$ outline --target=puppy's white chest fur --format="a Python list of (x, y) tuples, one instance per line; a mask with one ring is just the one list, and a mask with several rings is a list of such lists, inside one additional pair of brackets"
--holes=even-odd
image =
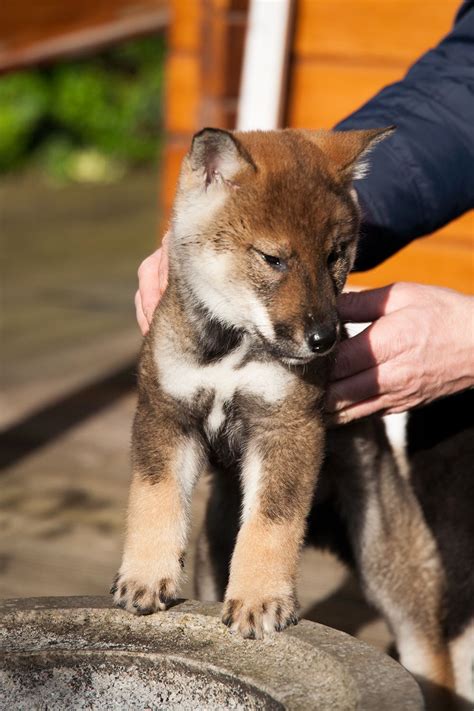
[(158, 345), (155, 349), (155, 360), (161, 387), (166, 393), (176, 399), (190, 402), (199, 392), (208, 391), (214, 394), (213, 406), (207, 420), (207, 429), (210, 434), (220, 428), (225, 417), (224, 410), (225, 404), (231, 401), (235, 393), (240, 392), (261, 397), (266, 403), (274, 404), (284, 399), (295, 376), (286, 370), (281, 364), (274, 362), (244, 361), (248, 350), (248, 344), (245, 339), (238, 347), (215, 363), (204, 365), (185, 357), (166, 345)]

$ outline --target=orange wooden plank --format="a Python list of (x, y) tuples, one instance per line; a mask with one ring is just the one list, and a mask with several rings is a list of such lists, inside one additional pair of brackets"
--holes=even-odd
[(170, 50), (176, 49), (194, 52), (199, 52), (201, 48), (202, 34), (202, 24), (203, 7), (201, 2), (183, 2), (183, 0), (170, 0), (170, 27), (168, 35)]
[(453, 221), (448, 225), (439, 231), (432, 237), (438, 241), (438, 242), (453, 246), (459, 244), (465, 245), (474, 250), (474, 210), (467, 213), (461, 217)]
[(165, 124), (168, 131), (188, 133), (195, 131), (198, 125), (198, 118), (200, 103), (200, 66), (198, 60), (192, 55), (178, 53), (174, 51), (168, 58), (166, 70), (166, 92), (165, 101), (166, 105)]
[(377, 62), (381, 60), (398, 63), (404, 66), (412, 62), (449, 31), (456, 12), (460, 4), (459, 0), (298, 0), (295, 27), (294, 51), (301, 56), (324, 55), (328, 57), (365, 58)]
[(166, 212), (169, 210), (173, 204), (176, 188), (178, 178), (182, 160), (189, 149), (191, 141), (191, 135), (188, 137), (182, 137), (179, 141), (168, 142), (165, 148), (162, 161), (161, 203)]
[(351, 275), (348, 283), (355, 286), (377, 287), (397, 281), (411, 281), (448, 287), (467, 293), (474, 293), (474, 251), (468, 247), (461, 248), (454, 248), (443, 243), (437, 243), (431, 236), (416, 241), (376, 268), (363, 273)]
[(163, 152), (159, 196), (160, 196), (159, 203), (160, 207), (159, 214), (157, 238), (158, 242), (168, 227), (178, 179), (181, 162), (187, 150), (184, 146), (179, 147), (173, 144), (168, 144)]
[(296, 61), (292, 63), (289, 90), (287, 125), (294, 127), (319, 128), (331, 128), (337, 121), (342, 119), (379, 91), (382, 87), (399, 79), (401, 74), (397, 67), (357, 66), (329, 61)]

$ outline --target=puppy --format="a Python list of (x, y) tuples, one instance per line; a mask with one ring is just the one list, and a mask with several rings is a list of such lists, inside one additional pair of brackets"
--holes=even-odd
[(402, 663), (412, 672), (440, 688), (454, 688), (453, 667), (444, 630), (445, 572), (435, 540), (409, 479), (394, 459), (381, 419), (375, 418), (327, 433), (323, 416), (324, 396), (335, 345), (342, 335), (335, 302), (353, 262), (359, 227), (359, 212), (351, 181), (363, 174), (369, 149), (392, 132), (392, 128), (341, 132), (291, 130), (242, 133), (205, 129), (196, 135), (182, 167), (172, 220), (169, 247), (169, 283), (144, 342), (139, 364), (138, 404), (133, 431), (133, 469), (123, 561), (112, 589), (116, 604), (138, 615), (165, 609), (177, 596), (186, 545), (192, 489), (201, 471), (210, 470), (215, 480), (199, 550), (198, 593), (208, 599), (224, 599), (223, 622), (247, 638), (260, 638), (297, 621), (296, 580), (299, 551), (305, 540), (329, 546), (329, 535), (318, 530), (318, 520), (330, 520), (341, 536), (335, 547), (357, 569), (367, 597), (382, 611), (394, 632)]

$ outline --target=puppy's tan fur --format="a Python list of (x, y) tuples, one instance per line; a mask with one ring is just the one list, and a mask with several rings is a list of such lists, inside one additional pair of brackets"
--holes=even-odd
[(335, 303), (354, 258), (360, 216), (351, 183), (371, 146), (389, 132), (385, 130), (334, 132), (287, 131), (239, 134), (207, 129), (196, 136), (182, 169), (171, 228), (169, 284), (145, 339), (139, 365), (139, 399), (133, 434), (133, 474), (124, 557), (113, 591), (117, 604), (139, 615), (165, 608), (177, 595), (186, 542), (191, 491), (199, 473), (210, 466), (215, 480), (206, 527), (200, 546), (198, 587), (218, 598), (225, 596), (223, 622), (246, 637), (261, 637), (296, 621), (296, 576), (298, 559), (326, 447), (332, 480), (323, 481), (315, 501), (324, 501), (328, 487), (336, 487), (354, 548), (355, 561), (368, 597), (382, 610), (394, 630), (405, 666), (444, 688), (453, 686), (451, 663), (440, 625), (444, 578), (436, 546), (408, 482), (400, 475), (378, 420), (353, 425), (327, 442), (323, 414), (324, 393), (331, 364), (333, 343), (316, 358), (312, 336), (325, 332), (333, 341), (340, 332)]

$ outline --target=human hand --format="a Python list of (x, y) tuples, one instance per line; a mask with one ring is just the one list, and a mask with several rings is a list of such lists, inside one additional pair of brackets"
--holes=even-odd
[(162, 241), (161, 247), (144, 260), (140, 265), (138, 271), (139, 287), (135, 295), (136, 317), (143, 336), (148, 332), (153, 316), (155, 310), (166, 288), (168, 279), (168, 243), (169, 233), (166, 233)]
[(341, 424), (378, 412), (385, 414), (405, 411), (416, 406), (459, 391), (474, 386), (474, 298), (445, 288), (402, 282), (378, 289), (344, 293), (339, 297), (338, 310), (343, 322), (372, 322), (363, 332), (339, 344), (326, 406), (334, 423)]

